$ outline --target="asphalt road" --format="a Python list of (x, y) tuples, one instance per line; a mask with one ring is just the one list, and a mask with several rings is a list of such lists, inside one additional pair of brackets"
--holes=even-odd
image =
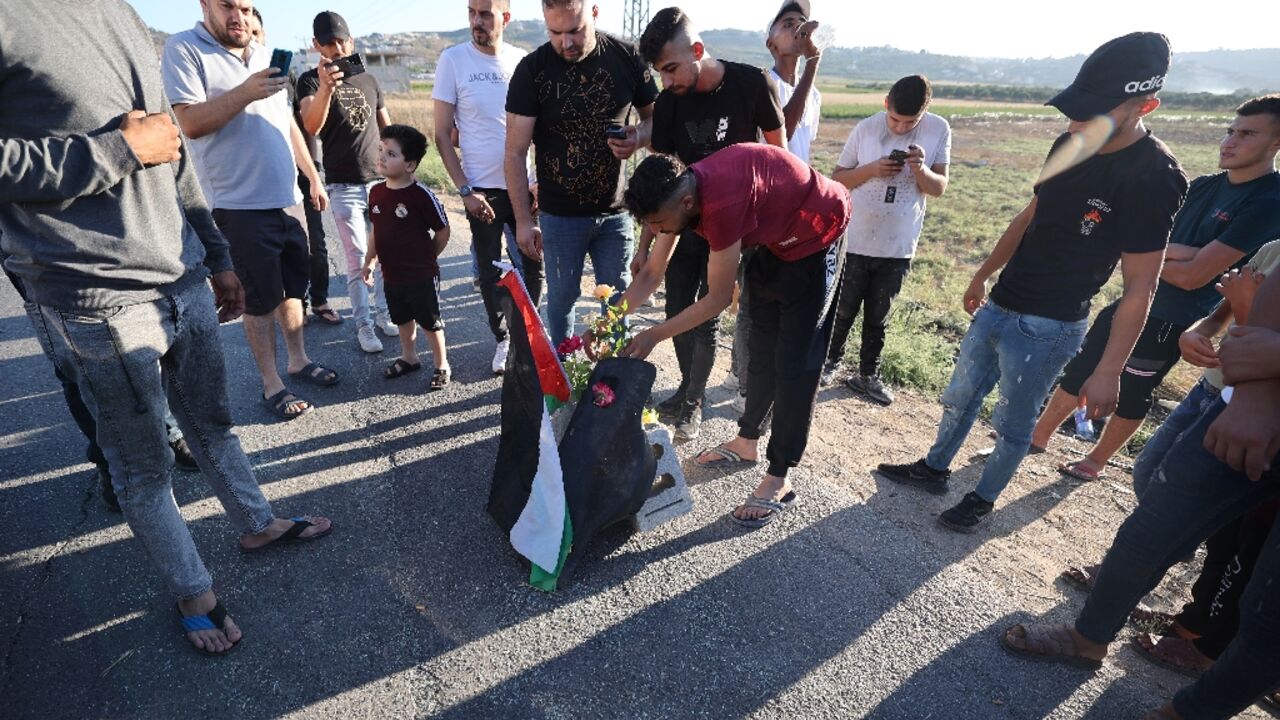
[[(456, 240), (444, 261), (444, 310), (456, 382), (443, 393), (424, 393), (428, 372), (386, 382), (379, 372), (395, 355), (393, 340), (379, 357), (358, 351), (352, 325), (307, 327), (308, 350), (343, 376), (337, 387), (306, 392), (320, 407), (297, 422), (275, 423), (257, 403), (259, 382), (238, 322), (222, 328), (237, 430), (278, 515), (324, 513), (336, 522), (332, 536), (314, 544), (243, 558), (220, 508), (197, 474), (174, 474), (175, 493), (223, 600), (246, 636), (228, 657), (210, 659), (193, 652), (179, 632), (171, 601), (118, 514), (106, 512), (55, 380), (12, 290), (0, 289), (0, 583), (0, 715), (9, 718), (344, 717), (569, 718), (648, 717), (1122, 718), (1139, 716), (1185, 681), (1120, 652), (1097, 676), (1010, 659), (997, 646), (998, 629), (1038, 614), (1067, 620), (1079, 607), (1079, 599), (1050, 592), (1035, 610), (989, 567), (992, 553), (1007, 553), (1012, 541), (950, 536), (894, 510), (895, 490), (824, 458), (821, 451), (794, 475), (803, 502), (763, 532), (743, 533), (723, 515), (753, 485), (752, 475), (691, 474), (696, 511), (647, 534), (609, 532), (597, 542), (569, 586), (549, 596), (530, 588), (508, 542), (484, 511), (498, 438), (500, 382), (488, 370), (493, 346), (464, 253), (465, 225), (454, 209)], [(732, 435), (727, 393), (715, 389), (708, 437)], [(659, 387), (671, 387), (669, 348), (661, 350)], [(331, 282), (336, 306), (348, 308), (338, 277)], [(857, 428), (838, 442), (859, 442)]]

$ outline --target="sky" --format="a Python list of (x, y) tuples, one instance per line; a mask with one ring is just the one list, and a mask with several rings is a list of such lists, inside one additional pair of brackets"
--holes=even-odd
[[(1273, 0), (1244, 0), (1215, 9), (1203, 3), (1167, 3), (1157, 12), (1153, 3), (1085, 0), (1070, 3), (1035, 0), (918, 0), (909, 3), (869, 0), (813, 0), (813, 17), (835, 29), (837, 46), (891, 46), (912, 51), (921, 50), (947, 54), (992, 57), (1060, 57), (1085, 53), (1109, 39), (1134, 30), (1156, 30), (1170, 37), (1174, 52), (1278, 47)], [(466, 0), (261, 0), (255, 4), (265, 16), (270, 44), (295, 48), (311, 42), (310, 18), (323, 9), (342, 13), (354, 33), (455, 30), (466, 26)], [(734, 28), (761, 31), (779, 8), (780, 0), (684, 0), (679, 4), (702, 29)], [(170, 33), (190, 28), (201, 16), (199, 0), (129, 0), (148, 25)], [(607, 31), (621, 31), (623, 0), (599, 0), (599, 27)], [(541, 19), (540, 0), (511, 0), (513, 19)], [(666, 6), (662, 0), (650, 0), (651, 13)]]

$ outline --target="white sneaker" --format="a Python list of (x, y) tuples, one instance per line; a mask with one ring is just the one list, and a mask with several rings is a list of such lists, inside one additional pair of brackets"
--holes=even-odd
[(740, 387), (740, 381), (739, 376), (731, 372), (726, 375), (726, 376), (722, 384), (723, 389), (736, 390)]
[(383, 344), (376, 335), (373, 326), (360, 326), (357, 331), (357, 339), (362, 350), (367, 353), (380, 353), (383, 349)]
[(391, 321), (387, 315), (381, 314), (375, 314), (375, 325), (385, 335), (389, 337), (399, 337), (398, 327)]
[(509, 338), (498, 342), (492, 362), (492, 370), (495, 375), (500, 375), (504, 374), (509, 350)]

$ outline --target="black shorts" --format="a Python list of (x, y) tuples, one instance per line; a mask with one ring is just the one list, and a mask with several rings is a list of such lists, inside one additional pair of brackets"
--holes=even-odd
[[(1117, 417), (1132, 420), (1143, 420), (1150, 407), (1153, 393), (1180, 358), (1178, 339), (1188, 327), (1149, 317), (1121, 374), (1119, 402), (1115, 413)], [(1060, 386), (1066, 392), (1078, 396), (1082, 386), (1100, 362), (1110, 335), (1114, 316), (1118, 303), (1114, 303), (1101, 311), (1088, 331), (1081, 351), (1066, 366)]]
[(305, 211), (300, 204), (282, 209), (252, 210), (215, 209), (212, 214), (216, 224), (228, 241), (233, 265), (246, 294), (246, 314), (253, 316), (270, 315), (286, 297), (300, 299), (305, 296), (309, 282), (309, 250)]
[(438, 289), (439, 277), (416, 283), (400, 284), (386, 283), (385, 288), (385, 297), (390, 318), (394, 324), (399, 325), (415, 321), (428, 331), (439, 331), (445, 328), (441, 315)]

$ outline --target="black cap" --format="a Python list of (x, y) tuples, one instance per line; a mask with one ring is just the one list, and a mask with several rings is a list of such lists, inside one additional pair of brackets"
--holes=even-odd
[(323, 11), (316, 15), (313, 21), (313, 38), (322, 45), (328, 43), (335, 39), (346, 40), (351, 39), (351, 35), (345, 20), (338, 13), (331, 11)]
[(806, 19), (810, 19), (811, 11), (811, 6), (809, 0), (784, 0), (779, 10), (768, 26), (766, 34), (767, 36), (772, 34), (773, 28), (779, 19), (788, 12), (800, 12)]
[(1072, 120), (1085, 121), (1109, 112), (1127, 100), (1152, 93), (1162, 88), (1170, 65), (1171, 53), (1168, 38), (1162, 34), (1151, 32), (1136, 32), (1109, 41), (1098, 48), (1085, 60), (1072, 84), (1045, 104), (1056, 107)]

